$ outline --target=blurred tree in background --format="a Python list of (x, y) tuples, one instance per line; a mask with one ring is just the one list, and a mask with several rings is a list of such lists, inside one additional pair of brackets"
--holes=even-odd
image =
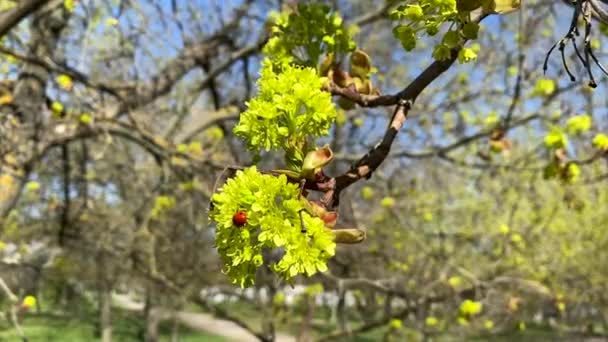
[[(608, 140), (607, 79), (600, 64), (607, 61), (608, 8), (603, 0), (458, 1), (454, 0), (382, 1), (325, 1), (327, 18), (344, 32), (311, 39), (321, 27), (305, 15), (311, 2), (283, 1), (248, 1), (0, 0), (0, 280), (1, 340), (111, 341), (136, 340), (151, 341), (296, 340), (425, 341), (436, 340), (568, 340), (608, 336)], [(339, 211), (336, 228), (358, 227), (366, 232), (366, 240), (356, 245), (338, 245), (326, 271), (285, 281), (265, 264), (258, 268), (251, 289), (232, 285), (216, 243), (216, 224), (209, 219), (209, 203), (226, 178), (225, 168), (255, 165), (261, 170), (292, 169), (304, 160), (295, 152), (311, 147), (295, 146), (284, 155), (266, 151), (252, 154), (249, 133), (238, 124), (252, 109), (263, 82), (257, 84), (263, 60), (270, 56), (274, 72), (291, 64), (310, 67), (323, 79), (322, 92), (331, 94), (336, 111), (328, 133), (310, 144), (330, 148), (333, 163), (324, 165), (322, 179), (307, 177), (304, 190), (322, 190), (319, 198), (326, 209)], [(288, 144), (293, 134), (274, 140)], [(297, 92), (295, 85), (279, 91)]]

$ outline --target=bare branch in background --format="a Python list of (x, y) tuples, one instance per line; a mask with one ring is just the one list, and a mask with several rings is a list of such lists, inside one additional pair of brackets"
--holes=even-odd
[(0, 13), (0, 37), (2, 37), (29, 15), (37, 10), (50, 0), (22, 0), (17, 2), (15, 7), (4, 11)]

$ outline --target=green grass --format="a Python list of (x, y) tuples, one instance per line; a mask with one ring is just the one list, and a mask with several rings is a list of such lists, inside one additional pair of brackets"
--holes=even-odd
[(580, 336), (574, 336), (554, 330), (545, 326), (532, 326), (523, 331), (515, 330), (510, 331), (498, 334), (477, 336), (469, 339), (472, 342), (483, 342), (487, 341), (498, 342), (508, 342), (512, 341), (525, 342), (544, 342), (573, 341), (580, 340)]
[[(96, 341), (96, 327), (97, 317), (95, 311), (83, 304), (70, 316), (44, 315), (29, 314), (22, 317), (21, 322), (26, 335), (31, 342), (53, 341), (70, 342)], [(433, 337), (433, 341), (443, 342), (460, 341), (464, 340), (473, 342), (494, 341), (498, 342), (519, 341), (525, 342), (564, 341), (576, 340), (571, 336), (562, 334), (548, 327), (529, 324), (528, 329), (521, 331), (514, 330), (501, 334), (472, 336), (468, 337), (458, 336), (445, 333)], [(114, 309), (112, 313), (113, 323), (113, 341), (142, 341), (141, 335), (144, 327), (143, 317), (135, 313), (118, 309)], [(242, 303), (223, 303), (222, 308), (246, 321), (257, 330), (260, 330), (262, 317), (257, 309), (250, 305)], [(312, 336), (319, 337), (336, 330), (336, 326), (329, 323), (328, 316), (329, 312), (322, 310), (315, 310), (315, 317), (312, 322)], [(179, 330), (179, 341), (190, 342), (225, 342), (225, 338), (191, 330), (186, 327), (181, 326)], [(303, 313), (300, 309), (288, 314), (286, 322), (277, 324), (278, 331), (297, 336), (300, 330)], [(347, 337), (335, 341), (373, 342), (382, 340), (388, 328), (384, 326), (353, 337)], [(14, 342), (21, 341), (14, 328), (5, 321), (0, 321), (0, 342)], [(172, 322), (165, 322), (159, 326), (160, 342), (170, 342)], [(354, 316), (350, 326), (354, 328), (362, 323), (354, 321)], [(407, 329), (405, 326), (402, 335), (406, 336)], [(192, 311), (204, 311), (200, 308)]]
[[(90, 327), (77, 320), (67, 319), (63, 319), (52, 317), (30, 317), (23, 318), (21, 326), (30, 342), (43, 341), (84, 341), (94, 339), (92, 326)], [(19, 341), (19, 336), (14, 328), (4, 323), (0, 332), (0, 341)]]
[[(99, 339), (95, 336), (95, 318), (90, 316), (86, 317), (63, 317), (47, 315), (30, 315), (22, 318), (21, 326), (30, 342), (51, 342), (55, 341), (62, 342), (75, 342), (94, 341)], [(113, 325), (113, 341), (141, 341), (141, 334), (143, 327), (143, 320), (137, 315), (116, 310), (114, 314)], [(220, 337), (190, 330), (184, 326), (179, 328), (179, 341), (190, 342), (225, 342), (226, 340)], [(20, 341), (19, 336), (14, 328), (4, 321), (0, 325), (0, 342), (9, 342)], [(171, 322), (160, 325), (160, 341), (166, 342), (170, 341), (171, 331)]]

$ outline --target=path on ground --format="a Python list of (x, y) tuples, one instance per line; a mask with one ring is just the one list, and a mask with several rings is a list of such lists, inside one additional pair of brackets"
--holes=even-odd
[[(259, 341), (256, 337), (247, 330), (228, 320), (219, 319), (210, 314), (194, 312), (181, 311), (174, 314), (180, 323), (193, 330), (210, 333), (227, 339), (231, 341), (246, 342), (255, 342)], [(143, 311), (144, 304), (135, 301), (127, 295), (117, 294), (113, 294), (112, 298), (115, 305), (130, 311)], [(161, 319), (164, 320), (171, 318), (174, 313), (170, 310), (161, 308), (154, 308), (152, 314), (155, 315), (160, 315)], [(295, 342), (295, 337), (277, 333), (275, 341), (280, 342)]]

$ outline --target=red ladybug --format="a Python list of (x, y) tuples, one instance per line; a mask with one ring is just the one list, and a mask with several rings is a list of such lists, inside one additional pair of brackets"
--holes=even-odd
[(241, 211), (237, 211), (233, 216), (233, 223), (235, 226), (240, 227), (244, 226), (247, 222), (247, 215), (245, 211), (239, 210)]

